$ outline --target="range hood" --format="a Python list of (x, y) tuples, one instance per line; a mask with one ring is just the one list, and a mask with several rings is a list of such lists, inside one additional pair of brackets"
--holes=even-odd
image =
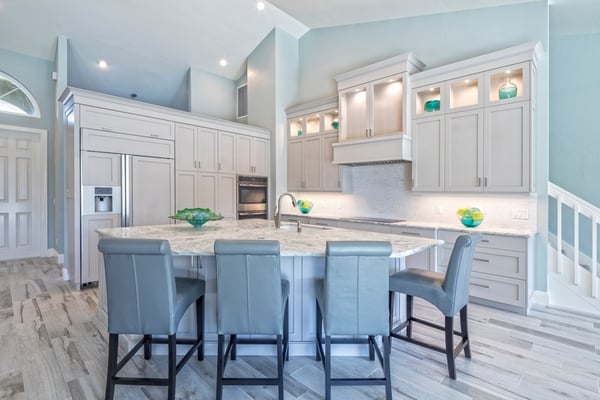
[(333, 164), (344, 165), (363, 165), (384, 164), (404, 162), (409, 162), (412, 160), (411, 155), (411, 137), (405, 134), (387, 135), (389, 136), (372, 137), (365, 139), (351, 140), (335, 143), (333, 145)]

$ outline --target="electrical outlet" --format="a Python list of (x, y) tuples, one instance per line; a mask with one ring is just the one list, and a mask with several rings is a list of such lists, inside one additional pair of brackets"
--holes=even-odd
[(529, 218), (528, 211), (527, 209), (513, 209), (512, 212), (512, 218), (515, 219), (519, 219), (526, 220)]

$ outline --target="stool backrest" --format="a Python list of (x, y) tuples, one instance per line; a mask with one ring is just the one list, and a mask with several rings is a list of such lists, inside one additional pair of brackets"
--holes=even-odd
[(99, 241), (98, 248), (104, 256), (105, 279), (107, 295), (108, 317), (108, 333), (129, 334), (174, 334), (177, 328), (174, 318), (175, 312), (176, 289), (170, 247), (168, 241), (162, 240), (112, 238), (103, 238)]
[(324, 287), (324, 330), (326, 335), (389, 335), (388, 302), (390, 256), (392, 251), (391, 242), (371, 241), (329, 241), (326, 248), (326, 265)]
[(481, 240), (482, 236), (479, 232), (472, 234), (459, 236), (456, 240), (451, 254), (443, 285), (443, 288), (450, 300), (449, 306), (450, 310), (441, 310), (447, 315), (453, 315), (461, 309), (469, 302), (469, 289), (474, 249), (475, 245)]
[(217, 278), (217, 329), (219, 334), (283, 334), (283, 319), (284, 313), (282, 297), (282, 286), (280, 264), (280, 246), (278, 241), (258, 240), (215, 240), (214, 249), (216, 256)]

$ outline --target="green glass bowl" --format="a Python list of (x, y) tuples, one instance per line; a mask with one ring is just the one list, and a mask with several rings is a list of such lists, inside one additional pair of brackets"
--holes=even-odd
[(504, 99), (516, 97), (517, 93), (517, 88), (516, 86), (514, 87), (504, 87), (500, 88), (498, 93), (499, 97), (500, 100)]
[(223, 219), (224, 218), (221, 214), (216, 214), (208, 208), (185, 208), (187, 209), (178, 210), (175, 215), (168, 217), (175, 220), (185, 221), (192, 225), (194, 229), (198, 229), (203, 226), (206, 222), (210, 221)]
[(440, 109), (440, 100), (434, 99), (430, 100), (429, 100), (424, 103), (424, 111), (426, 112), (430, 112), (439, 111)]

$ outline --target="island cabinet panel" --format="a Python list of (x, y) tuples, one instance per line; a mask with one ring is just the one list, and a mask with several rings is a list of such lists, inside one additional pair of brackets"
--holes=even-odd
[[(426, 270), (437, 271), (436, 253), (436, 249), (432, 248), (406, 257), (405, 260), (406, 268), (416, 268)], [(400, 234), (401, 235), (436, 239), (436, 228), (426, 228), (402, 226), (390, 226), (390, 233)]]

